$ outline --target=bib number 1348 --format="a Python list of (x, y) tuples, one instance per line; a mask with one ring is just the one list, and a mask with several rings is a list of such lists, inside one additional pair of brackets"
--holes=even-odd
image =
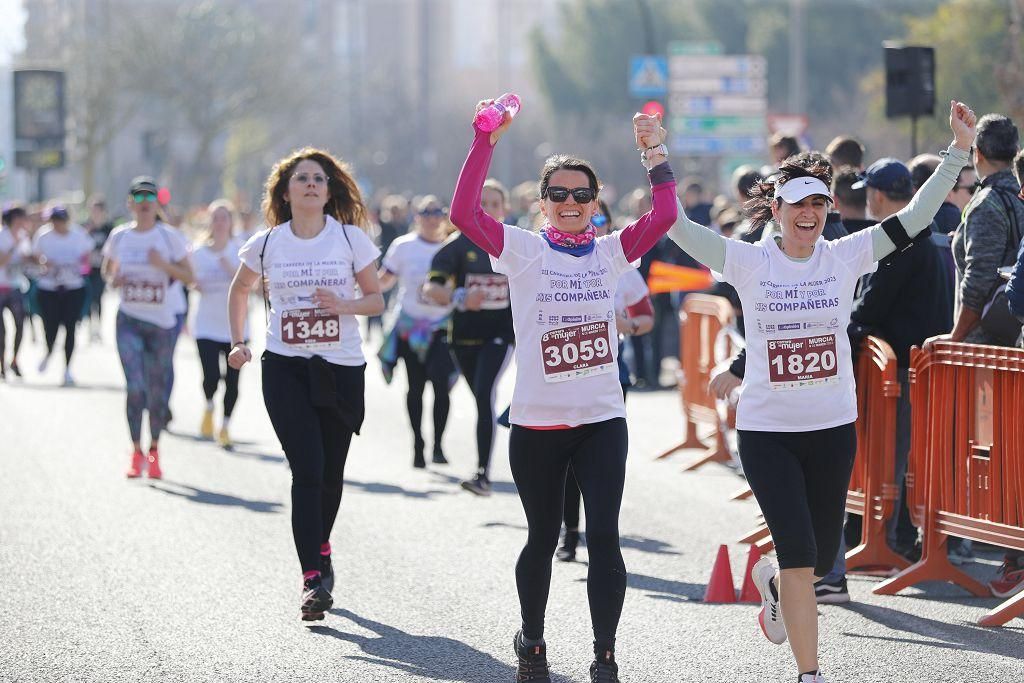
[(286, 344), (310, 346), (335, 345), (340, 341), (340, 317), (315, 309), (298, 309), (283, 311), (281, 317), (281, 338)]

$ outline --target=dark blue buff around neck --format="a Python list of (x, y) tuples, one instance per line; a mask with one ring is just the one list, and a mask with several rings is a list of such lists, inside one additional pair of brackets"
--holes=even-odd
[(550, 247), (555, 250), (564, 253), (577, 257), (581, 257), (590, 254), (595, 248), (597, 241), (596, 239), (592, 240), (585, 245), (569, 247), (563, 246), (555, 243), (550, 240), (546, 233), (542, 232), (541, 234)]

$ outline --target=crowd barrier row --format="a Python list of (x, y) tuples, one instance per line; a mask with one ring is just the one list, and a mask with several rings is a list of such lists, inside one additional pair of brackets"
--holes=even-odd
[[(953, 343), (939, 343), (929, 352), (913, 349), (909, 377), (912, 412), (911, 443), (906, 480), (907, 503), (914, 524), (923, 529), (922, 559), (913, 565), (890, 549), (886, 541), (886, 521), (894, 514), (899, 495), (895, 479), (896, 413), (901, 390), (893, 351), (885, 341), (871, 336), (862, 342), (856, 368), (858, 413), (858, 449), (846, 504), (847, 512), (863, 516), (861, 543), (847, 552), (848, 570), (897, 575), (875, 586), (875, 594), (893, 594), (920, 581), (933, 580), (951, 581), (978, 596), (990, 596), (989, 588), (949, 563), (945, 544), (950, 535), (1024, 552), (1024, 350)], [(665, 457), (683, 448), (703, 448), (706, 453), (685, 469), (693, 469), (705, 463), (729, 461), (724, 431), (708, 386), (715, 363), (716, 343), (721, 348), (722, 330), (732, 322), (731, 305), (723, 298), (706, 295), (689, 295), (680, 318), (680, 389), (687, 437), (682, 443), (657, 457)], [(991, 610), (978, 623), (995, 627), (1024, 614), (1024, 591)], [(767, 527), (762, 523), (739, 541), (756, 545), (764, 553), (774, 547)], [(698, 424), (709, 430), (714, 443), (709, 448), (697, 435)], [(750, 496), (748, 487), (733, 496), (734, 500)]]

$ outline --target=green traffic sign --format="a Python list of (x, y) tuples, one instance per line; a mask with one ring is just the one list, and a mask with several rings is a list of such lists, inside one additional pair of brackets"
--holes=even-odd
[(704, 41), (691, 41), (679, 40), (677, 41), (670, 41), (668, 45), (668, 55), (673, 56), (704, 55), (719, 55), (723, 53), (723, 45), (717, 41), (712, 40)]
[(670, 123), (671, 130), (677, 134), (732, 135), (743, 135), (760, 134), (766, 132), (766, 122), (764, 117), (724, 116), (707, 116), (701, 117), (685, 116), (676, 116), (671, 118)]

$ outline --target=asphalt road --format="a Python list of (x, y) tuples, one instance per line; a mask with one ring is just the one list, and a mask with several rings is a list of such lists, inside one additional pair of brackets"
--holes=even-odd
[[(475, 466), (472, 398), (462, 382), (454, 391), (452, 416), (444, 442), (451, 466), (412, 469), (412, 442), (404, 413), (404, 378), (399, 371), (394, 386), (386, 387), (373, 359), (367, 374), (367, 421), (351, 452), (341, 513), (333, 537), (337, 582), (334, 610), (312, 628), (298, 619), (299, 571), (289, 528), (289, 473), (261, 403), (258, 367), (246, 367), (232, 430), (239, 447), (231, 453), (196, 438), (202, 407), (197, 353), (190, 337), (179, 344), (171, 433), (163, 441), (164, 481), (126, 481), (122, 475), (129, 454), (121, 373), (109, 328), (105, 343), (89, 344), (84, 333), (74, 367), (78, 388), (59, 389), (61, 362), (42, 377), (32, 371), (41, 353), (29, 344), (22, 354), (26, 380), (0, 386), (0, 681), (463, 681), (468, 683), (514, 680), (510, 640), (519, 623), (513, 566), (525, 536), (524, 517), (508, 470), (506, 433), (499, 435), (494, 465), (495, 495), (483, 500), (461, 490), (457, 482)], [(684, 475), (679, 466), (690, 453), (654, 463), (652, 456), (680, 437), (677, 396), (668, 392), (634, 394), (629, 399), (631, 451), (621, 525), (629, 583), (616, 651), (624, 682), (793, 681), (795, 670), (788, 648), (773, 646), (759, 633), (754, 606), (704, 604), (701, 599), (719, 543), (729, 543), (738, 583), (746, 549), (733, 543), (754, 522), (755, 506), (727, 500), (740, 482), (728, 469), (715, 465)], [(852, 604), (821, 608), (821, 666), (831, 682), (1022, 680), (1024, 673), (1024, 621), (986, 630), (973, 622), (997, 601), (973, 598), (951, 585), (927, 584), (890, 598), (869, 593), (876, 579), (851, 577)], [(577, 563), (555, 563), (547, 620), (548, 652), (556, 682), (586, 681), (591, 651), (584, 548)], [(970, 571), (988, 577), (997, 556), (990, 553)], [(507, 401), (512, 386), (507, 376), (498, 401)]]

